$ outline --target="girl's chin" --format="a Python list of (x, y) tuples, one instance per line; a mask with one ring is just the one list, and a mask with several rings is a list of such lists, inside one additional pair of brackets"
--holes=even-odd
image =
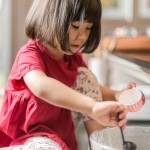
[(74, 53), (75, 53), (81, 49), (79, 48), (77, 49), (71, 49), (71, 52)]
[(72, 54), (74, 54), (78, 51), (80, 50), (78, 49), (74, 50), (71, 50)]
[(70, 47), (72, 52), (75, 52), (79, 50), (81, 48), (78, 46), (72, 46)]

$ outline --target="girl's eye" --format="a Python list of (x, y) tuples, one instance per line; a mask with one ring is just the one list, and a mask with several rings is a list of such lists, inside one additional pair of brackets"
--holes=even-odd
[(91, 30), (92, 27), (88, 27), (85, 29), (90, 30)]
[(72, 27), (76, 29), (79, 29), (79, 26), (73, 25), (72, 23)]

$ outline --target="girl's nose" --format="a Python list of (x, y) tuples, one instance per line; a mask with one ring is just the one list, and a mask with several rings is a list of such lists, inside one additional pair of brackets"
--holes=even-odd
[(89, 34), (88, 31), (87, 31), (84, 29), (80, 29), (79, 32), (78, 38), (83, 39), (81, 40), (86, 40), (87, 39)]

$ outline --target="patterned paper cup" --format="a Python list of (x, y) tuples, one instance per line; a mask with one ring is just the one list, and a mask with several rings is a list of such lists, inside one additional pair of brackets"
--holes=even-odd
[(135, 112), (139, 110), (140, 110), (141, 106), (142, 108), (143, 103), (142, 96), (142, 92), (139, 90), (135, 88), (131, 88), (133, 89), (129, 89), (122, 92), (119, 98), (119, 101), (126, 106), (127, 106), (128, 111), (131, 112)]

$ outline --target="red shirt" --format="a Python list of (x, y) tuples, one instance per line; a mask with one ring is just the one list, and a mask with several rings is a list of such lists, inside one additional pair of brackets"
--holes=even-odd
[[(0, 147), (12, 145), (18, 145), (22, 144), (30, 137), (34, 135), (45, 135), (51, 138), (55, 141), (61, 146), (63, 150), (68, 150), (68, 146), (72, 150), (77, 150), (77, 145), (75, 137), (74, 128), (72, 121), (71, 111), (63, 108), (57, 107), (46, 102), (40, 99), (33, 95), (26, 85), (23, 80), (23, 76), (28, 72), (32, 70), (39, 70), (43, 72), (48, 76), (56, 79), (68, 86), (71, 86), (74, 82), (76, 78), (77, 72), (77, 68), (80, 66), (87, 67), (81, 56), (80, 51), (73, 55), (67, 56), (67, 61), (65, 62), (48, 54), (42, 45), (37, 42), (33, 40), (29, 40), (27, 44), (21, 48), (17, 55), (5, 88), (4, 102), (0, 116)], [(58, 93), (62, 91), (58, 91)]]

